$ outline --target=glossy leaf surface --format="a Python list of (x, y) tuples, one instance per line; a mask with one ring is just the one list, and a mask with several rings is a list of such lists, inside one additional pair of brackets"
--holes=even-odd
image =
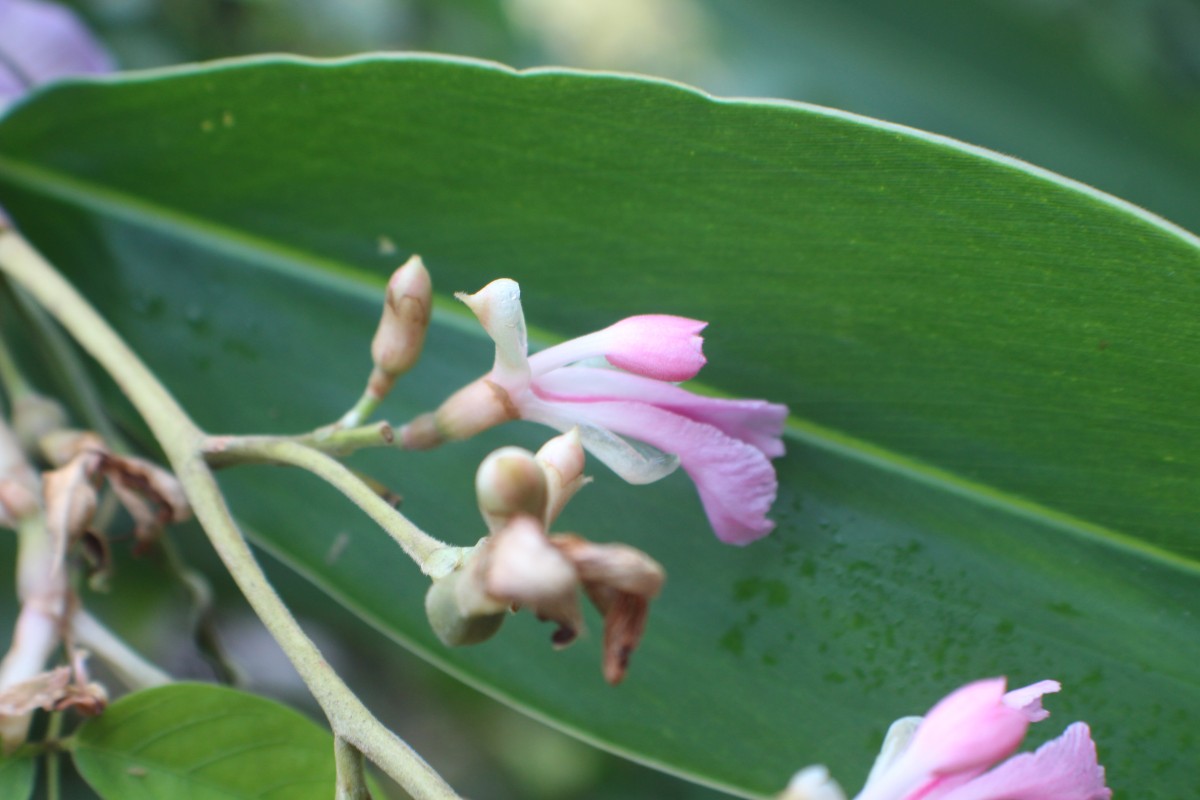
[(32, 796), (35, 786), (35, 775), (37, 762), (34, 758), (27, 755), (15, 755), (0, 759), (0, 797), (9, 798), (13, 800), (26, 800)]
[[(1164, 799), (1190, 791), (1192, 776), (1176, 763), (1200, 709), (1196, 507), (1200, 320), (1200, 251), (1195, 238), (1112, 199), (1010, 160), (934, 137), (808, 106), (718, 101), (676, 86), (621, 77), (549, 72), (516, 74), (491, 66), (414, 57), (324, 64), (258, 61), (49, 90), (0, 125), (0, 201), (128, 338), (206, 428), (228, 432), (298, 431), (334, 419), (360, 391), (383, 280), (409, 251), (423, 254), (440, 292), (472, 291), (501, 274), (521, 280), (537, 346), (637, 313), (664, 312), (709, 320), (705, 382), (723, 392), (787, 402), (794, 413), (773, 537), (743, 550), (717, 544), (683, 475), (649, 487), (627, 487), (602, 469), (561, 522), (597, 540), (628, 540), (663, 562), (670, 577), (627, 682), (615, 690), (600, 683), (596, 634), (564, 653), (549, 652), (548, 630), (521, 616), (479, 649), (446, 652), (426, 630), (418, 572), (335, 494), (306, 477), (275, 469), (245, 468), (221, 476), (236, 509), (262, 544), (389, 633), (477, 685), (609, 747), (745, 793), (770, 793), (806, 762), (824, 762), (854, 787), (893, 717), (920, 712), (959, 683), (1005, 673), (1017, 684), (1054, 676), (1066, 684), (1044, 736), (1079, 718), (1091, 721), (1114, 787)], [(421, 526), (463, 545), (482, 535), (470, 487), (475, 463), (499, 443), (537, 444), (547, 432), (514, 425), (430, 454), (375, 453), (354, 462), (405, 495), (405, 509)], [(461, 307), (441, 304), (423, 361), (384, 409), (397, 422), (429, 407), (491, 364), (490, 346)]]
[(196, 684), (174, 684), (129, 695), (112, 705), (104, 714), (83, 723), (71, 747), (79, 771), (102, 798), (162, 797), (183, 800), (271, 800), (326, 799), (334, 794), (333, 736), (302, 715), (274, 701), (219, 686)]

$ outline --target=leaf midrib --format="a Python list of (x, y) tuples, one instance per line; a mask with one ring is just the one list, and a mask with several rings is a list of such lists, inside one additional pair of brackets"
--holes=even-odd
[[(105, 216), (156, 231), (167, 231), (185, 241), (238, 257), (297, 281), (311, 283), (377, 304), (386, 280), (354, 265), (283, 244), (62, 173), (0, 154), (0, 175), (17, 185)], [(960, 476), (952, 472), (790, 414), (785, 429), (785, 439), (836, 454), (917, 483), (1035, 523), (1065, 535), (1093, 542), (1200, 579), (1200, 559), (1152, 545), (1132, 536), (1008, 492)], [(435, 295), (433, 322), (484, 339), (484, 333), (466, 307), (449, 297)], [(545, 347), (560, 341), (562, 337), (530, 324), (529, 339)], [(725, 397), (733, 396), (699, 381), (690, 381), (687, 388), (708, 396)]]

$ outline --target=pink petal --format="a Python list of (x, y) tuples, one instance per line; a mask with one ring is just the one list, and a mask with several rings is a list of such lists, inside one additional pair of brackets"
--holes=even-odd
[(70, 75), (110, 72), (113, 68), (112, 61), (104, 49), (70, 10), (57, 4), (38, 0), (4, 0), (0, 5), (0, 86), (0, 114), (11, 103), (37, 85)]
[(1052, 680), (1044, 680), (1023, 688), (1010, 691), (1003, 698), (1004, 704), (1011, 708), (1022, 711), (1030, 722), (1036, 722), (1041, 721), (1049, 717), (1050, 713), (1041, 706), (1041, 699), (1044, 694), (1060, 692), (1062, 684)]
[(703, 340), (699, 333), (708, 323), (670, 315), (642, 315), (627, 318), (599, 331), (576, 338), (539, 352), (529, 359), (535, 375), (540, 375), (568, 364), (602, 356), (618, 368), (661, 381), (683, 381), (694, 377), (706, 362), (702, 349)]
[(648, 403), (697, 422), (715, 427), (729, 436), (754, 446), (770, 458), (780, 457), (785, 452), (781, 437), (788, 411), (786, 406), (759, 400), (737, 400), (700, 396), (672, 384), (614, 370), (583, 367), (571, 367), (553, 371), (535, 378), (535, 390), (542, 396), (574, 402), (629, 400)]
[(1109, 800), (1113, 793), (1105, 786), (1105, 770), (1098, 763), (1096, 748), (1086, 723), (1075, 723), (1067, 728), (1063, 735), (1041, 746), (1036, 752), (1017, 755), (996, 768), (943, 796), (940, 800)]
[(913, 737), (908, 754), (919, 754), (931, 772), (944, 774), (988, 767), (1011, 754), (1020, 745), (1030, 723), (1022, 711), (1011, 708), (1004, 703), (1005, 678), (996, 678), (971, 683), (946, 696), (929, 712)]
[[(577, 423), (599, 427), (646, 443), (665, 452), (677, 455), (682, 466), (696, 484), (703, 505), (718, 539), (726, 543), (743, 545), (767, 535), (775, 524), (766, 518), (777, 492), (777, 479), (770, 461), (755, 447), (728, 436), (716, 428), (646, 404), (631, 402), (560, 403), (543, 400), (522, 407), (522, 417), (561, 427), (563, 417), (568, 416)], [(593, 451), (598, 458), (604, 459), (605, 454)]]
[(924, 718), (905, 751), (890, 768), (866, 785), (856, 800), (930, 800), (948, 795), (949, 790), (982, 772), (1014, 751), (1024, 737), (1029, 721), (1022, 711), (1011, 708), (1004, 704), (1005, 678), (996, 678), (971, 683), (951, 693), (936, 704)]

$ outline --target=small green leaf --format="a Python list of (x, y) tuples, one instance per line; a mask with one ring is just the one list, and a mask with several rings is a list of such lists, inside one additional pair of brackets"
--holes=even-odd
[(16, 755), (12, 757), (0, 759), (0, 798), (7, 800), (26, 800), (32, 796), (35, 783), (35, 759), (30, 755)]
[(326, 800), (334, 794), (335, 772), (331, 735), (298, 712), (266, 699), (219, 686), (199, 684), (176, 684), (135, 693), (113, 704), (103, 715), (82, 724), (73, 746), (75, 762), (81, 774), (103, 798), (170, 798), (174, 800), (229, 800), (242, 797), (260, 800)]

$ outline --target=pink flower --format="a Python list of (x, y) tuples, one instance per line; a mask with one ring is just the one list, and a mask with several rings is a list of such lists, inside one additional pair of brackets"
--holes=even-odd
[(417, 418), (401, 432), (406, 447), (427, 447), (446, 439), (462, 439), (501, 422), (518, 418), (541, 423), (564, 432), (578, 426), (584, 447), (626, 481), (639, 484), (661, 479), (681, 465), (697, 486), (703, 506), (720, 541), (743, 545), (768, 534), (775, 525), (765, 517), (777, 494), (777, 479), (770, 459), (784, 454), (781, 435), (787, 407), (758, 400), (729, 400), (697, 396), (669, 382), (692, 379), (705, 363), (700, 332), (707, 323), (663, 314), (636, 316), (529, 356), (519, 288), (516, 282), (501, 278), (474, 295), (458, 295), (472, 309), (496, 345), (494, 369), (450, 398), (431, 418)]
[[(1109, 800), (1113, 793), (1106, 787), (1104, 769), (1098, 763), (1096, 749), (1087, 724), (1075, 722), (1060, 736), (1035, 751), (1010, 758), (1024, 737), (1029, 724), (1050, 716), (1041, 706), (1041, 695), (1061, 690), (1056, 681), (1044, 681), (1005, 694), (1005, 679), (999, 678), (974, 682), (951, 693), (932, 708), (925, 718), (907, 718), (897, 721), (889, 731), (882, 752), (857, 800)], [(815, 781), (811, 771), (802, 771), (782, 798), (786, 800), (806, 800), (811, 797), (836, 798), (844, 796), (832, 781)]]
[(88, 73), (111, 72), (113, 65), (107, 53), (70, 10), (58, 4), (41, 0), (0, 0), (0, 113), (21, 96), (36, 86), (65, 76)]

